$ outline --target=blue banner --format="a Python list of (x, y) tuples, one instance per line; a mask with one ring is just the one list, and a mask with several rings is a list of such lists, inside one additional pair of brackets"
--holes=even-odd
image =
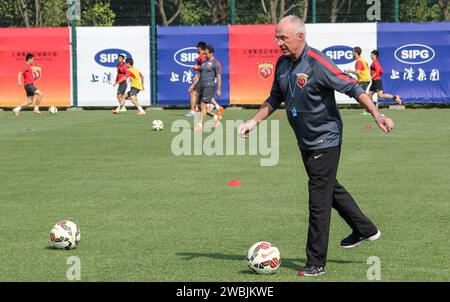
[(437, 22), (435, 23), (382, 23), (378, 24), (377, 42), (380, 53), (379, 59), (384, 71), (383, 79), (383, 89), (385, 93), (398, 94), (405, 102), (436, 103), (450, 102), (450, 22)]
[(222, 86), (221, 90), (222, 94), (221, 98), (214, 97), (219, 104), (229, 104), (229, 37), (228, 26), (200, 26), (178, 27), (169, 27), (159, 26), (157, 29), (157, 37), (158, 41), (157, 50), (157, 55), (158, 103), (161, 105), (186, 105), (190, 103), (188, 89), (192, 82), (195, 72), (191, 68), (195, 65), (198, 56), (196, 46), (199, 41), (203, 41), (214, 46), (215, 50), (214, 57), (221, 63), (222, 69)]

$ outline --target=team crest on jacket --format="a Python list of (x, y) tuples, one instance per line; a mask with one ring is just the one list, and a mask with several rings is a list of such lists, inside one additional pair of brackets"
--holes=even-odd
[(266, 79), (270, 78), (273, 73), (273, 64), (271, 63), (260, 63), (259, 65), (258, 63), (259, 74), (262, 78)]
[(304, 88), (307, 83), (308, 75), (307, 75), (303, 73), (299, 73), (295, 75), (297, 75), (297, 84), (300, 88)]

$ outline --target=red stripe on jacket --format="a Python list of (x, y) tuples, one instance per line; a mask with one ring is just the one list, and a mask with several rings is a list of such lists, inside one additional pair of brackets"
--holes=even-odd
[(354, 83), (358, 82), (356, 80), (349, 77), (342, 73), (343, 72), (337, 69), (327, 61), (318, 54), (311, 50), (309, 50), (308, 49), (307, 54), (318, 61), (322, 64), (334, 74), (338, 77), (350, 83)]

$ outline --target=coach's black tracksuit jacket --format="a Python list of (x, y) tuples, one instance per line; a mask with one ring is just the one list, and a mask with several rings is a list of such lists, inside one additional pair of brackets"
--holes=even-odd
[(276, 67), (275, 76), (270, 96), (267, 100), (275, 110), (285, 100), (288, 118), (297, 138), (300, 148), (304, 150), (311, 150), (335, 147), (341, 144), (343, 125), (335, 100), (335, 90), (357, 99), (364, 91), (355, 80), (346, 75), (326, 56), (316, 49), (306, 45), (301, 55), (296, 61), (292, 62), (290, 58), (283, 56), (279, 58)]

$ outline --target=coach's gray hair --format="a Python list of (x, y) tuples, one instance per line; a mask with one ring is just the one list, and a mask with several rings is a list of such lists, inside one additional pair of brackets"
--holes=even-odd
[(279, 23), (284, 22), (289, 22), (293, 24), (297, 29), (297, 33), (301, 32), (305, 34), (306, 34), (306, 28), (302, 18), (299, 17), (294, 15), (290, 15), (283, 17), (279, 22)]

